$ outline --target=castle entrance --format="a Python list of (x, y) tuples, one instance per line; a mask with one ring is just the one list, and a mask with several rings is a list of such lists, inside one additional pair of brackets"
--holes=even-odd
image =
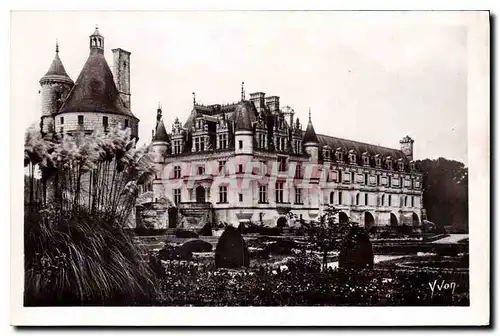
[(199, 203), (205, 203), (206, 201), (205, 188), (201, 186), (198, 186), (195, 190), (196, 198), (196, 202)]

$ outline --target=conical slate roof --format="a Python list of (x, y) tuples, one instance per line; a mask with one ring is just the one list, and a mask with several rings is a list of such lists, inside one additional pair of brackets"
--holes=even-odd
[(70, 84), (74, 84), (72, 80), (68, 75), (59, 56), (58, 47), (57, 45), (56, 48), (56, 54), (49, 69), (44, 76), (40, 79), (40, 83), (41, 83), (48, 80), (60, 81), (65, 82)]
[(236, 131), (241, 130), (253, 130), (253, 125), (252, 127), (253, 122), (257, 120), (257, 112), (253, 103), (249, 101), (243, 100), (237, 106), (234, 113), (234, 117), (235, 129)]
[(304, 134), (303, 141), (304, 144), (309, 143), (319, 143), (318, 138), (314, 129), (311, 119), (310, 118), (306, 129), (306, 130)]
[(168, 142), (169, 140), (168, 135), (166, 131), (166, 129), (164, 125), (163, 120), (160, 119), (157, 124), (156, 130), (155, 131), (155, 135), (153, 139), (153, 141), (163, 141)]
[(128, 116), (137, 119), (128, 108), (125, 107), (120, 97), (114, 81), (112, 73), (105, 59), (103, 53), (91, 52), (74, 86), (65, 102), (58, 113), (69, 112), (95, 112), (117, 114)]

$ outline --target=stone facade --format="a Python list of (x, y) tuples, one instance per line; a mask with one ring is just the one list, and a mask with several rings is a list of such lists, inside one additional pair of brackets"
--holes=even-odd
[(413, 160), (413, 140), (407, 136), (401, 142), (401, 149), (392, 149), (316, 134), (310, 117), (305, 133), (298, 119), (293, 122), (293, 110), (288, 107), (279, 109), (279, 97), (274, 96), (265, 98), (265, 93), (250, 94), (251, 101), (246, 101), (243, 96), (241, 102), (227, 105), (201, 105), (194, 103), (193, 110), (184, 126), (177, 119), (172, 128), (172, 132), (168, 135), (161, 119), (162, 109), (158, 110), (156, 127), (150, 148), (155, 154), (155, 160), (160, 172), (151, 186), (155, 197), (169, 197), (181, 211), (203, 203), (214, 213), (214, 222), (222, 221), (236, 225), (245, 218), (253, 222), (274, 225), (283, 214), (289, 210), (307, 220), (316, 220), (325, 207), (332, 206), (341, 210), (339, 221), (350, 219), (368, 227), (375, 226), (419, 225), (422, 219), (422, 176), (415, 168)]

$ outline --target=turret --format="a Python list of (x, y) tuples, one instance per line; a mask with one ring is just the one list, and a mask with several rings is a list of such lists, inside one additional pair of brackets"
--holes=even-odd
[(153, 136), (151, 147), (154, 154), (154, 162), (162, 162), (164, 157), (167, 152), (168, 147), (169, 143), (169, 138), (164, 125), (162, 118), (162, 112), (160, 104), (157, 110), (157, 120), (156, 125)]
[(93, 34), (89, 36), (89, 38), (90, 46), (89, 44), (91, 54), (95, 53), (104, 54), (104, 37), (100, 34), (97, 25)]
[(257, 113), (254, 105), (249, 101), (243, 101), (238, 104), (234, 113), (235, 154), (241, 154), (252, 155), (253, 151), (253, 124), (257, 118)]
[(56, 54), (49, 69), (45, 75), (41, 78), (39, 82), (41, 86), (41, 132), (46, 136), (58, 131), (54, 129), (54, 114), (58, 112), (63, 103), (74, 84), (72, 80), (68, 75), (59, 56), (59, 46), (56, 41)]
[(400, 140), (401, 150), (405, 155), (409, 161), (412, 161), (413, 159), (413, 146), (414, 140), (407, 135), (402, 139)]
[(309, 110), (309, 119), (308, 124), (306, 130), (304, 134), (303, 141), (305, 151), (309, 154), (311, 163), (312, 162), (317, 162), (318, 160), (319, 142), (313, 126), (311, 117), (311, 113)]

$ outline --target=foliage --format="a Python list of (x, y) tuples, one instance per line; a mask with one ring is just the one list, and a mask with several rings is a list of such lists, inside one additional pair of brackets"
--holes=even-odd
[(191, 231), (182, 229), (177, 229), (175, 233), (175, 236), (178, 238), (197, 238), (200, 236), (195, 232)]
[(229, 225), (224, 231), (218, 241), (215, 253), (215, 264), (217, 268), (234, 268), (249, 267), (249, 253), (248, 248), (243, 238), (237, 229)]
[(191, 240), (184, 243), (181, 247), (183, 249), (192, 252), (208, 252), (212, 251), (213, 246), (209, 243), (199, 239), (194, 239), (196, 240)]
[(427, 216), (430, 221), (436, 223), (438, 232), (444, 232), (444, 226), (451, 225), (457, 230), (467, 232), (468, 228), (468, 168), (462, 163), (457, 161), (441, 158), (433, 160), (428, 159), (416, 162), (423, 174), (423, 205), (427, 212)]
[(157, 295), (154, 275), (147, 263), (143, 262), (140, 253), (122, 226), (133, 209), (137, 192), (137, 185), (150, 179), (154, 172), (154, 166), (145, 149), (135, 149), (135, 142), (131, 140), (129, 131), (114, 129), (107, 134), (94, 134), (90, 136), (66, 136), (59, 142), (43, 139), (37, 130), (32, 128), (27, 131), (25, 141), (25, 166), (29, 173), (25, 180), (28, 197), (25, 203), (25, 288), (24, 299), (26, 305), (127, 305), (151, 303)]
[[(207, 265), (181, 261), (173, 261), (165, 264), (165, 274), (161, 282), (163, 297), (162, 305), (169, 306), (348, 306), (352, 305), (369, 306), (407, 306), (411, 305), (426, 306), (469, 306), (469, 284), (468, 275), (454, 272), (442, 272), (432, 273), (409, 270), (395, 271), (378, 269), (355, 271), (340, 269), (332, 269), (322, 272), (312, 270), (303, 272), (263, 267), (254, 269), (236, 270), (214, 269)], [(432, 292), (429, 288), (429, 283), (435, 280), (457, 283), (456, 292), (446, 291)]]
[(339, 267), (344, 268), (354, 269), (373, 268), (374, 258), (372, 246), (368, 234), (364, 228), (358, 227), (352, 227), (343, 239), (343, 243), (339, 253)]
[(206, 222), (202, 228), (199, 233), (200, 236), (211, 236), (213, 235), (212, 231), (212, 227), (210, 223), (208, 222)]

